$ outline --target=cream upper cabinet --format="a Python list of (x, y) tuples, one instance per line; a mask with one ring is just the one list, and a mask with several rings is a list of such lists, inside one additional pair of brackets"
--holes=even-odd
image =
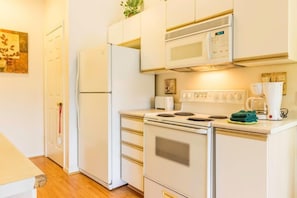
[(141, 33), (141, 72), (147, 72), (161, 70), (165, 68), (165, 34), (166, 30), (165, 23), (165, 2), (160, 2), (159, 4), (146, 10), (142, 12)]
[[(280, 61), (284, 59), (290, 61), (289, 59), (293, 60), (297, 60), (297, 4), (297, 0), (276, 0), (272, 1), (268, 0), (248, 0), (250, 1), (242, 0), (234, 0), (234, 56), (235, 62), (240, 62), (244, 65), (249, 66), (265, 64), (265, 58), (268, 59), (275, 58), (270, 62), (266, 62), (268, 64), (285, 63)], [(252, 60), (251, 64), (248, 63)]]
[(109, 25), (108, 32), (108, 43), (109, 43), (113, 44), (118, 45), (123, 42), (123, 21), (118, 21), (120, 22), (115, 23), (110, 26)]
[(108, 42), (113, 44), (134, 47), (133, 45), (137, 45), (137, 44), (133, 44), (138, 42), (138, 46), (139, 48), (139, 41), (140, 37), (141, 27), (140, 28), (141, 20), (141, 14), (138, 14), (111, 25), (108, 30)]
[(193, 23), (195, 20), (195, 0), (169, 0), (167, 1), (166, 2), (166, 29), (170, 29), (185, 25), (191, 23)]
[(233, 6), (233, 0), (196, 0), (196, 20), (199, 21), (209, 17), (217, 16), (219, 14), (226, 13), (224, 12), (228, 13), (232, 12)]
[(141, 26), (141, 14), (138, 14), (123, 20), (123, 42), (127, 42), (139, 39), (140, 38)]

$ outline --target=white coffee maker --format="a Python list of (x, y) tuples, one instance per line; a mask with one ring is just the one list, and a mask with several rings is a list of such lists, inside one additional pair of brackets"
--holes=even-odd
[(264, 97), (263, 90), (263, 84), (261, 83), (253, 83), (250, 85), (250, 89), (253, 95), (252, 97), (247, 98), (246, 103), (246, 109), (251, 111), (255, 111), (258, 118), (263, 120), (267, 119), (267, 105)]
[(280, 120), (282, 119), (280, 111), (281, 107), (282, 97), (283, 86), (283, 82), (264, 82), (263, 85), (263, 91), (268, 108), (267, 119), (270, 120)]

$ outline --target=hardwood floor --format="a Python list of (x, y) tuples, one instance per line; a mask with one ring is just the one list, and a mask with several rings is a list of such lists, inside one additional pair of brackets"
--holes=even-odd
[(37, 166), (46, 174), (47, 178), (47, 183), (42, 187), (38, 188), (37, 193), (39, 198), (142, 198), (143, 196), (138, 194), (126, 186), (121, 187), (117, 189), (110, 191), (94, 181), (84, 175), (79, 173), (77, 174), (69, 175), (64, 172), (61, 167), (49, 159), (45, 157), (37, 157), (35, 158), (31, 158), (31, 161)]

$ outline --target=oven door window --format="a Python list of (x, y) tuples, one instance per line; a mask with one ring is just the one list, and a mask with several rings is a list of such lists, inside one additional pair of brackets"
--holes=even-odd
[(181, 142), (160, 137), (157, 136), (156, 139), (156, 146), (155, 148), (156, 156), (162, 157), (169, 160), (188, 166), (190, 165), (190, 145), (186, 143)]

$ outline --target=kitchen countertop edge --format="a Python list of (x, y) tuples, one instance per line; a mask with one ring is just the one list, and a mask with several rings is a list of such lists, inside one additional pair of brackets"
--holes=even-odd
[(290, 128), (295, 127), (297, 126), (297, 117), (293, 117), (291, 118), (286, 118), (282, 120), (275, 121), (267, 120), (260, 120), (255, 124), (246, 125), (242, 124), (234, 124), (230, 123), (229, 124), (227, 120), (216, 121), (214, 122), (213, 127), (218, 128), (228, 129), (235, 130), (250, 132), (265, 134), (275, 134), (283, 131)]
[(165, 110), (155, 109), (137, 109), (135, 110), (123, 110), (119, 111), (120, 115), (132, 116), (141, 117), (143, 118), (146, 113), (153, 113), (158, 112), (162, 112)]

